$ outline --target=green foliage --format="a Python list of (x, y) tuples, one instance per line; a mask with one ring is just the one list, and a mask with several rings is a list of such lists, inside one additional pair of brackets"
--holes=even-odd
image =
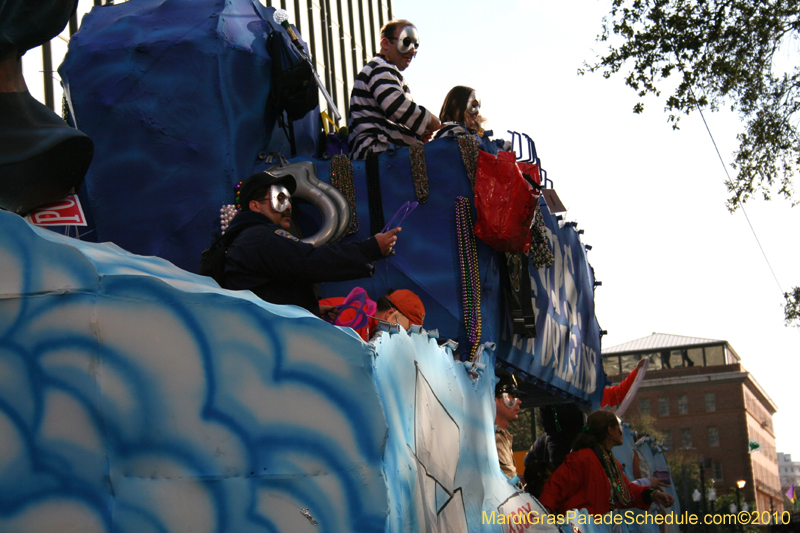
[(531, 447), (533, 443), (533, 437), (531, 427), (531, 419), (533, 411), (529, 409), (520, 411), (518, 419), (509, 424), (508, 430), (514, 437), (512, 448), (513, 451), (528, 451)]
[(794, 325), (800, 328), (800, 287), (794, 287), (790, 292), (785, 293), (786, 303), (784, 304), (785, 320), (787, 326)]
[(625, 419), (626, 422), (630, 423), (632, 430), (636, 432), (639, 437), (647, 435), (648, 436), (654, 438), (656, 443), (663, 443), (665, 437), (663, 433), (659, 432), (656, 428), (656, 418), (649, 415), (643, 415), (638, 412), (631, 417)]
[[(617, 73), (624, 73), (626, 84), (636, 91), (640, 98), (650, 95), (661, 96), (661, 87), (678, 86), (665, 98), (665, 109), (674, 128), (678, 127), (680, 117), (697, 109), (717, 110), (726, 105), (740, 114), (745, 128), (738, 136), (740, 143), (733, 166), (739, 173), (726, 182), (729, 192), (728, 208), (733, 211), (758, 192), (767, 200), (776, 192), (788, 198), (794, 194), (792, 178), (800, 162), (800, 137), (798, 127), (800, 100), (800, 68), (793, 65), (790, 72), (783, 72), (774, 62), (785, 55), (783, 46), (797, 39), (800, 28), (800, 4), (795, 0), (613, 0), (612, 10), (603, 20), (602, 32), (597, 39), (610, 47), (594, 64), (585, 64), (585, 71), (600, 72), (606, 79)], [(640, 100), (634, 107), (636, 114), (644, 111), (644, 102)]]

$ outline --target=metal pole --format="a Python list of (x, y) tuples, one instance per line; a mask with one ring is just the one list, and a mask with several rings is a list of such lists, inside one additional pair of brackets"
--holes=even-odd
[[(688, 481), (687, 476), (686, 465), (685, 463), (681, 465), (683, 484), (683, 489), (684, 495), (682, 508), (686, 509), (690, 508), (689, 506), (689, 502), (692, 501), (689, 495)], [(691, 533), (691, 525), (687, 523), (687, 533)]]
[[(704, 473), (704, 461), (702, 458), (699, 464), (700, 474), (701, 487), (700, 489), (702, 497), (702, 507), (703, 517), (707, 516), (706, 491)], [(703, 520), (704, 525), (703, 528), (706, 533), (708, 533), (708, 525), (709, 524), (705, 523), (705, 517)]]
[[(741, 511), (741, 500), (740, 495), (742, 494), (737, 482), (736, 490), (737, 506), (737, 511)], [(741, 533), (743, 529), (742, 527), (742, 523), (741, 522), (737, 520), (738, 528), (740, 532)]]

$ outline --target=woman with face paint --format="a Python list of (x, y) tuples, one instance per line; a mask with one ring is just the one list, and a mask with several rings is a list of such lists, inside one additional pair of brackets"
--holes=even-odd
[(481, 101), (474, 89), (464, 86), (456, 86), (450, 90), (446, 97), (440, 112), (440, 119), (443, 127), (437, 131), (434, 138), (472, 134), (482, 135), (485, 119), (480, 114)]
[(623, 443), (623, 433), (621, 422), (611, 410), (597, 410), (590, 415), (580, 435), (576, 438), (572, 452), (545, 483), (539, 500), (548, 510), (561, 514), (573, 509), (585, 508), (590, 515), (606, 514), (614, 509), (636, 507), (647, 510), (654, 501), (668, 508), (675, 502), (672, 496), (660, 490), (648, 488), (630, 482), (622, 472), (622, 467), (613, 454), (613, 448)]

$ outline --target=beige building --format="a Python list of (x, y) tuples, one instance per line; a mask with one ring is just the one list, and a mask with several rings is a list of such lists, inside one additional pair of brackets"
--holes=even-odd
[[(752, 374), (742, 366), (740, 358), (727, 341), (687, 337), (654, 333), (647, 337), (604, 349), (602, 355), (606, 374), (617, 383), (644, 357), (650, 357), (651, 361), (647, 374), (628, 413), (629, 418), (639, 413), (655, 417), (657, 429), (665, 434), (667, 448), (690, 450), (711, 467), (705, 471), (705, 479), (713, 479), (716, 492), (721, 494), (735, 489), (737, 480), (745, 480), (743, 495), (747, 502), (755, 502), (758, 511), (782, 511), (781, 487), (772, 417), (778, 408)], [(750, 452), (750, 441), (760, 445), (756, 451)]]

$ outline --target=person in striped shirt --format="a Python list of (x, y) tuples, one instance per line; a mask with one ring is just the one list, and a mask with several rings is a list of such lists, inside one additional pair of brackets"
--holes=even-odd
[(381, 30), (380, 53), (365, 66), (357, 77), (351, 94), (349, 123), (350, 137), (350, 154), (352, 159), (364, 159), (370, 151), (377, 153), (385, 151), (392, 145), (409, 146), (419, 140), (426, 142), (441, 125), (439, 119), (429, 111), (414, 102), (401, 73), (409, 66), (419, 47), (419, 38), (416, 28), (408, 20), (396, 20), (386, 23)]

